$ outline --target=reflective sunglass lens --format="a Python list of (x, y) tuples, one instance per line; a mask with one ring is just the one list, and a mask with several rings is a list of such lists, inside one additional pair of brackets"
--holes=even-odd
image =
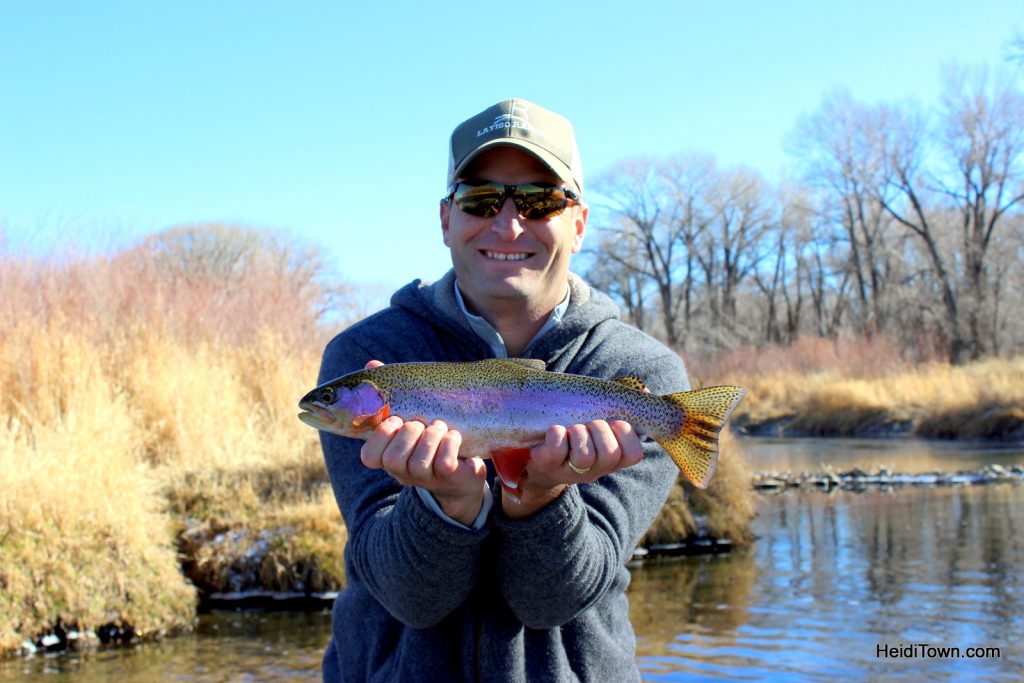
[(504, 189), (491, 185), (475, 186), (460, 185), (454, 197), (457, 207), (468, 214), (480, 217), (492, 217), (499, 212), (504, 199)]
[(455, 205), (464, 212), (474, 216), (488, 218), (498, 214), (506, 198), (511, 197), (520, 216), (526, 219), (537, 220), (555, 217), (563, 212), (571, 198), (564, 189), (556, 186), (540, 186), (532, 184), (525, 184), (507, 187), (496, 183), (474, 185), (459, 183), (456, 188), (453, 197)]
[(563, 212), (567, 205), (567, 198), (563, 192), (556, 188), (537, 188), (520, 193), (516, 193), (513, 197), (520, 215), (528, 219), (541, 219), (554, 217)]

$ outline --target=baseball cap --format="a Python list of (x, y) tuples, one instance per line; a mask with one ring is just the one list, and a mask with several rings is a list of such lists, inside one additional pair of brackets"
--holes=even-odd
[(472, 160), (483, 151), (498, 145), (511, 145), (521, 148), (537, 157), (564, 181), (573, 183), (581, 194), (583, 190), (583, 172), (572, 125), (566, 118), (524, 99), (514, 98), (501, 101), (458, 125), (452, 133), (449, 147), (448, 184), (452, 183)]

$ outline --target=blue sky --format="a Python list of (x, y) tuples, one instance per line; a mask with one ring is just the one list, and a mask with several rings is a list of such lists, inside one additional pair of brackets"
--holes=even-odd
[(1024, 30), (1024, 7), (1019, 0), (926, 1), (746, 2), (649, 1), (643, 2), (396, 3), (215, 1), (56, 2), (0, 0), (0, 236), (10, 248), (47, 251), (66, 245), (118, 245), (170, 226), (213, 221), (280, 230), (322, 247), (346, 280), (391, 288), (417, 277), (434, 280), (450, 265), (437, 221), (437, 202), (443, 192), (447, 138), (456, 123), (507, 96), (525, 97), (565, 115), (574, 122), (588, 178), (626, 157), (696, 151), (713, 154), (721, 166), (748, 165), (775, 179), (785, 168), (784, 141), (801, 116), (814, 112), (828, 91), (840, 85), (864, 102), (914, 99), (926, 104), (937, 101), (943, 64), (1001, 64), (1013, 32)]

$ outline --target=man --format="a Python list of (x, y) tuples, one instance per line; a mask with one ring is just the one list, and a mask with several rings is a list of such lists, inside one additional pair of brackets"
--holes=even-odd
[[(333, 637), (324, 656), (325, 681), (638, 680), (634, 634), (628, 619), (626, 563), (676, 481), (677, 468), (656, 444), (642, 441), (628, 423), (597, 420), (586, 425), (552, 425), (543, 444), (532, 448), (523, 479), (514, 493), (497, 485), (492, 460), (458, 459), (460, 435), (440, 422), (428, 425), (392, 417), (379, 424), (366, 442), (320, 433), (334, 493), (350, 534), (345, 553), (347, 586), (335, 603)], [(589, 211), (583, 200), (583, 176), (571, 123), (560, 116), (522, 99), (498, 103), (459, 125), (451, 136), (447, 193), (440, 206), (442, 236), (452, 255), (453, 269), (434, 285), (416, 281), (396, 292), (389, 307), (337, 335), (324, 351), (320, 383), (377, 362), (466, 361), (495, 357), (541, 358), (550, 370), (607, 378), (637, 375), (657, 395), (691, 388), (679, 356), (644, 334), (620, 322), (615, 304), (568, 271), (570, 259), (582, 246)]]

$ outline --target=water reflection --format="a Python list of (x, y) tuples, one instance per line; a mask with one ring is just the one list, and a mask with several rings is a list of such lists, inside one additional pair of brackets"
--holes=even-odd
[(254, 683), (277, 683), (281, 681), (320, 681), (320, 661), (330, 633), (330, 613), (205, 613), (200, 617), (196, 632), (158, 642), (86, 652), (36, 656), (19, 660), (0, 661), (0, 681), (73, 681), (77, 683), (150, 683), (156, 681), (182, 681), (206, 683), (224, 683), (242, 681)]
[(951, 472), (977, 469), (986, 465), (995, 464), (1008, 467), (1022, 462), (1021, 444), (969, 443), (916, 439), (888, 439), (766, 438), (741, 438), (734, 439), (731, 445), (740, 452), (752, 471), (819, 471), (826, 467), (842, 469), (858, 466), (867, 471), (873, 471), (883, 465), (899, 473)]
[(754, 601), (753, 593), (758, 574), (754, 552), (739, 551), (731, 554), (649, 563), (633, 571), (629, 593), (632, 621), (638, 637), (638, 649), (643, 654), (662, 656), (671, 654), (674, 640), (683, 624), (690, 624), (697, 630), (727, 633), (750, 620), (749, 608)]
[[(856, 679), (922, 681), (959, 679), (968, 675), (989, 680), (1019, 681), (1024, 665), (1024, 595), (1020, 588), (1024, 549), (1020, 536), (1024, 491), (1020, 486), (1001, 486), (829, 494), (813, 491), (761, 497), (756, 528), (760, 538), (751, 552), (642, 568), (635, 571), (631, 600), (640, 638), (639, 652), (642, 669), (649, 680), (740, 679), (766, 677), (772, 680), (831, 681), (839, 674)], [(1001, 656), (976, 659), (877, 656), (887, 648), (926, 643), (933, 647), (999, 647)]]
[[(888, 491), (793, 491), (758, 495), (757, 542), (746, 552), (646, 565), (633, 571), (630, 599), (641, 669), (647, 680), (904, 681), (963, 680), (1018, 681), (1024, 668), (1024, 592), (1021, 588), (1024, 563), (1024, 485), (1003, 484), (957, 488), (910, 487)], [(100, 682), (191, 681), (201, 683), (236, 681), (319, 680), (320, 658), (330, 633), (330, 614), (220, 614), (202, 615), (196, 633), (152, 644), (78, 654), (0, 661), (0, 680)], [(1009, 466), (1023, 461), (1021, 450), (953, 448), (942, 444), (876, 441), (863, 448), (857, 442), (802, 440), (798, 449), (779, 440), (760, 443), (740, 440), (757, 469), (815, 469), (822, 460), (839, 467), (886, 464), (901, 472), (976, 468), (993, 462)], [(885, 648), (925, 644), (936, 647), (999, 647), (999, 656), (976, 659), (884, 656)]]

